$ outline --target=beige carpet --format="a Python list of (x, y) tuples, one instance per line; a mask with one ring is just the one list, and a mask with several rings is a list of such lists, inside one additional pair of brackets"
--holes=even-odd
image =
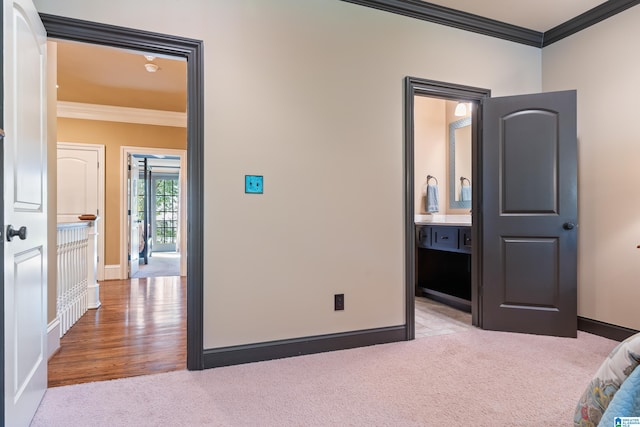
[(465, 332), (425, 337), (417, 340), (194, 372), (183, 371), (104, 382), (53, 388), (48, 390), (33, 422), (33, 426), (397, 426), (571, 426), (575, 404), (595, 371), (617, 342), (581, 332), (577, 340), (485, 331), (474, 329)]

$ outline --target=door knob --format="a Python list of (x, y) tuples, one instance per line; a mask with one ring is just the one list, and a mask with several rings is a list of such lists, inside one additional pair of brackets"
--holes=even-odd
[(575, 224), (571, 223), (572, 222), (568, 222), (563, 224), (563, 229), (567, 230), (571, 230), (575, 228)]
[(25, 240), (27, 237), (27, 227), (23, 226), (21, 227), (17, 230), (14, 229), (12, 225), (8, 225), (7, 228), (6, 237), (7, 235), (7, 241), (12, 241), (13, 238), (17, 236), (21, 239), (19, 240)]

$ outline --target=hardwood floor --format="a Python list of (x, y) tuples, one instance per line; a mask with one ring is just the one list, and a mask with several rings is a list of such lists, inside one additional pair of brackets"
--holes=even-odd
[(61, 339), (61, 348), (48, 362), (49, 387), (91, 382), (186, 369), (186, 277), (160, 277), (100, 282), (101, 307), (87, 312)]

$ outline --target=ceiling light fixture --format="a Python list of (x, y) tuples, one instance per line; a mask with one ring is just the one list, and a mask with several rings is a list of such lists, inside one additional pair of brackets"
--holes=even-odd
[(155, 73), (159, 68), (158, 65), (151, 63), (146, 63), (145, 66), (146, 70), (151, 73)]
[(151, 55), (145, 55), (143, 56), (147, 59), (146, 60), (150, 62), (154, 60), (155, 58), (155, 56)]

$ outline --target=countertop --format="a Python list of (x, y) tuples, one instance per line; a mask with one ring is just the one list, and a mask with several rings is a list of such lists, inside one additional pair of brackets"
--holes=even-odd
[(462, 226), (471, 226), (472, 220), (470, 215), (457, 215), (435, 214), (422, 214), (420, 215), (415, 215), (414, 222), (417, 225), (439, 225)]

